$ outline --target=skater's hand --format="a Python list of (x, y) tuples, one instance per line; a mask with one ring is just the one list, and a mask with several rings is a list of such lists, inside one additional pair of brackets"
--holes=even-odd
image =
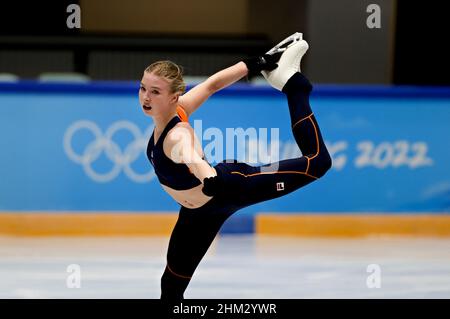
[(219, 176), (214, 176), (212, 177), (208, 177), (203, 180), (203, 186), (202, 191), (205, 195), (209, 196), (213, 196), (217, 194), (223, 186), (222, 187), (222, 182)]
[(282, 52), (271, 55), (266, 54), (259, 56), (250, 57), (242, 61), (247, 65), (248, 72), (248, 76), (251, 77), (259, 74), (262, 70), (267, 71), (271, 71), (278, 67), (277, 63), (282, 53)]

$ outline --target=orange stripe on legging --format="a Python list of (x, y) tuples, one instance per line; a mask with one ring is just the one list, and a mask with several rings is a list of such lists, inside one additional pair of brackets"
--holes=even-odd
[(270, 172), (266, 172), (249, 174), (247, 175), (237, 171), (232, 171), (231, 174), (239, 174), (245, 177), (251, 177), (259, 175), (268, 174), (282, 174), (287, 173), (287, 174), (291, 173), (298, 174), (306, 175), (315, 179), (319, 179), (317, 177), (310, 175), (304, 172), (294, 171), (284, 171)]
[(314, 113), (312, 113), (306, 117), (302, 119), (301, 119), (295, 123), (292, 127), (293, 130), (295, 126), (306, 119), (310, 118)]
[(307, 173), (309, 168), (309, 164), (310, 160), (311, 160), (318, 156), (318, 155), (320, 151), (320, 146), (318, 136), (317, 129), (314, 123), (310, 117), (311, 122), (313, 125), (315, 133), (317, 146), (317, 150), (316, 154), (312, 157), (305, 156), (308, 160), (308, 165), (305, 173)]
[(304, 118), (296, 122), (292, 127), (292, 129), (298, 124), (304, 120), (309, 119), (313, 125), (315, 133), (317, 146), (317, 150), (316, 154), (312, 157), (305, 156), (307, 160), (307, 167), (305, 172), (293, 171), (285, 171), (269, 172), (259, 173), (249, 174), (247, 175), (237, 171), (232, 171), (231, 174), (238, 174), (242, 175), (246, 177), (250, 177), (265, 174), (278, 174), (289, 173), (306, 175), (315, 179), (319, 179), (316, 177), (307, 173), (309, 169), (310, 160), (311, 160), (318, 156), (319, 152), (320, 152), (320, 148), (318, 136), (317, 129), (311, 117), (314, 113), (311, 113), (311, 114)]
[(306, 175), (307, 173), (309, 168), (310, 160), (307, 156), (305, 156), (307, 160), (307, 167), (305, 173)]
[(172, 270), (171, 269), (168, 264), (166, 266), (169, 271), (174, 275), (181, 278), (186, 279), (190, 279), (193, 277), (191, 277), (180, 275), (176, 273)]
[(315, 125), (311, 118), (310, 117), (311, 122), (313, 125), (315, 131), (316, 139), (317, 146), (317, 150), (316, 154), (312, 157), (310, 158), (311, 160), (318, 156), (319, 152), (320, 152), (320, 148), (318, 136), (317, 130)]
[[(305, 173), (306, 175), (311, 176), (313, 176), (308, 174), (307, 175), (309, 168), (310, 160), (311, 160), (318, 156), (319, 152), (320, 152), (320, 148), (318, 136), (317, 129), (311, 117), (314, 113), (311, 113), (311, 114), (304, 118), (296, 122), (292, 127), (292, 129), (301, 122), (307, 119), (309, 119), (313, 125), (315, 133), (317, 146), (317, 151), (315, 155), (311, 157), (305, 156), (307, 159), (307, 167)], [(317, 179), (316, 176), (315, 178)]]

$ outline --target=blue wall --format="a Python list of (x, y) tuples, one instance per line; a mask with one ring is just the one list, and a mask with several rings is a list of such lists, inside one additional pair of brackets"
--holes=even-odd
[[(145, 156), (146, 145), (153, 128), (152, 119), (143, 115), (138, 102), (137, 83), (45, 84), (32, 82), (23, 82), (16, 84), (0, 84), (0, 210), (7, 211), (53, 210), (160, 211), (178, 211), (179, 205), (163, 192)], [(378, 87), (350, 87), (316, 86), (311, 103), (335, 164), (325, 177), (298, 191), (281, 198), (247, 208), (246, 213), (265, 211), (286, 212), (450, 212), (450, 142), (450, 88)], [(245, 150), (242, 145), (234, 147), (234, 152), (227, 156), (225, 149), (233, 150), (228, 139), (222, 149), (223, 153), (209, 152), (227, 128), (255, 129), (257, 141), (279, 151), (279, 159), (300, 155), (290, 130), (289, 114), (285, 97), (271, 88), (235, 85), (211, 97), (189, 120), (204, 145), (207, 158), (213, 163), (231, 157), (243, 160), (254, 159), (251, 155), (236, 150)], [(265, 129), (269, 133), (266, 140), (263, 134)]]

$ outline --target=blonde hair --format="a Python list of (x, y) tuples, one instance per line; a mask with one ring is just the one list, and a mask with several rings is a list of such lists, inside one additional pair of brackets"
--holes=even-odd
[(179, 92), (184, 93), (186, 89), (186, 85), (183, 79), (183, 70), (181, 66), (179, 66), (173, 62), (168, 60), (158, 61), (153, 63), (146, 68), (145, 71), (146, 72), (155, 74), (157, 76), (162, 77), (169, 81), (171, 93)]

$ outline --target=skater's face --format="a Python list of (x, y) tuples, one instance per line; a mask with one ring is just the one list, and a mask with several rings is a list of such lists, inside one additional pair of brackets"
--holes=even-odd
[(167, 79), (148, 72), (144, 72), (141, 82), (139, 92), (139, 101), (145, 114), (151, 116), (155, 116), (174, 113), (175, 112), (180, 92), (171, 93), (170, 83)]

